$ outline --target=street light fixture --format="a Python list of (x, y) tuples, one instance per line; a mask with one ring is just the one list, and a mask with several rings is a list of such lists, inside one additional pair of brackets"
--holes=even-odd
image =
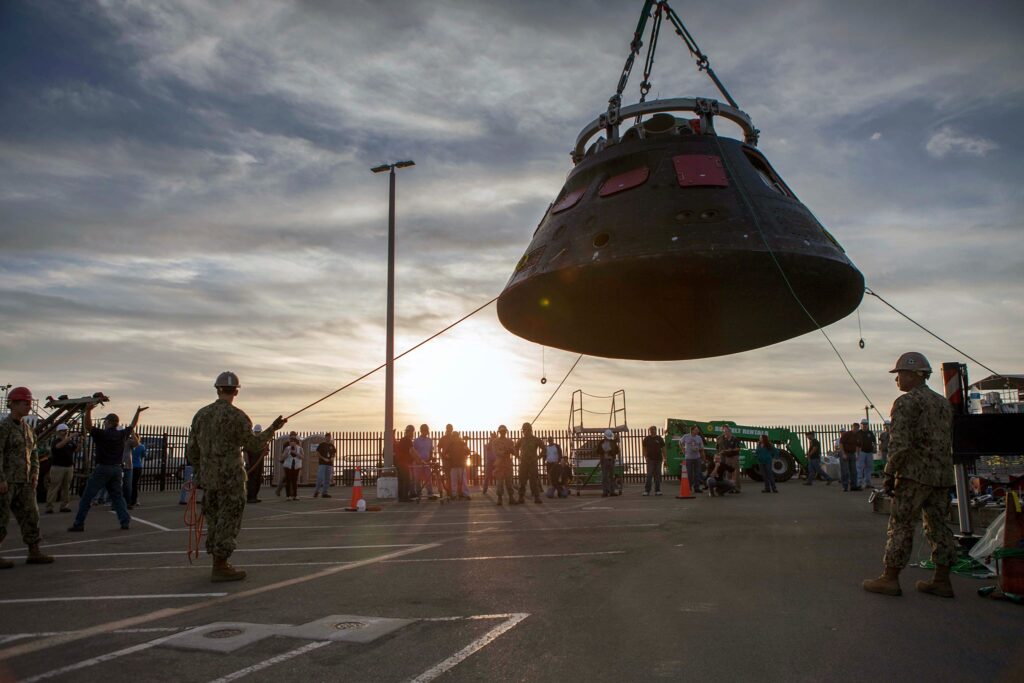
[(394, 418), (393, 413), (394, 391), (394, 286), (395, 252), (395, 169), (414, 166), (414, 160), (405, 160), (370, 168), (373, 173), (389, 172), (390, 178), (389, 207), (388, 256), (387, 298), (385, 415), (383, 466), (386, 470), (394, 469)]

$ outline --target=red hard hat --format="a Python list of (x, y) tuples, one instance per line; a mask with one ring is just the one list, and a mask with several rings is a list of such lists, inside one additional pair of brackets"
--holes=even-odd
[(19, 386), (12, 389), (10, 391), (7, 398), (8, 402), (24, 400), (32, 401), (33, 397), (30, 390), (26, 387)]

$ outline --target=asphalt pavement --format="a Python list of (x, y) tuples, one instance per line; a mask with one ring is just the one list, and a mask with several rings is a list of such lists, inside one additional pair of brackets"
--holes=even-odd
[[(0, 681), (72, 680), (139, 681), (481, 681), (626, 681), (707, 679), (729, 681), (1024, 681), (1024, 608), (977, 597), (975, 590), (994, 581), (953, 577), (957, 598), (950, 600), (917, 593), (912, 584), (929, 573), (909, 567), (902, 576), (904, 596), (895, 598), (865, 593), (859, 582), (880, 572), (886, 517), (872, 512), (865, 493), (844, 493), (838, 485), (805, 487), (793, 480), (779, 485), (780, 494), (761, 494), (756, 483), (746, 482), (742, 495), (676, 500), (676, 482), (665, 482), (665, 496), (643, 497), (639, 486), (627, 486), (622, 497), (603, 498), (596, 492), (501, 508), (477, 490), (470, 502), (381, 503), (381, 512), (345, 513), (349, 489), (335, 489), (333, 499), (313, 499), (311, 489), (301, 489), (302, 500), (290, 503), (264, 489), (262, 504), (248, 506), (233, 563), (250, 573), (241, 583), (211, 583), (208, 556), (190, 564), (186, 556), (187, 535), (176, 493), (144, 493), (130, 530), (122, 532), (108, 508), (93, 508), (83, 534), (67, 533), (71, 515), (42, 515), (45, 550), (58, 558), (51, 566), (25, 566), (14, 520), (1, 554), (19, 565), (0, 574)], [(926, 559), (919, 531), (913, 555)]]

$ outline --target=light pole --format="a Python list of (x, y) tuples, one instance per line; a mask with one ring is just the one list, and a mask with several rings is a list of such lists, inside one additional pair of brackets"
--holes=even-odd
[(386, 340), (385, 418), (383, 461), (383, 467), (387, 472), (386, 476), (394, 478), (394, 426), (393, 422), (394, 382), (394, 281), (395, 255), (395, 209), (396, 169), (414, 166), (412, 159), (376, 166), (370, 170), (374, 173), (389, 172), (389, 216), (388, 249), (387, 302)]

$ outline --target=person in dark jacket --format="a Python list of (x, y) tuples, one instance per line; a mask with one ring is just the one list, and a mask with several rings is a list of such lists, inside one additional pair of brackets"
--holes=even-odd
[(398, 480), (398, 501), (403, 502), (411, 502), (415, 494), (415, 486), (413, 482), (412, 473), (413, 458), (418, 456), (414, 453), (412, 444), (415, 436), (415, 425), (407, 425), (404, 432), (404, 436), (396, 443), (394, 457)]
[(600, 463), (602, 475), (602, 497), (615, 496), (616, 494), (614, 466), (620, 453), (619, 445), (614, 438), (614, 432), (610, 429), (606, 429), (604, 433), (604, 439), (596, 445), (594, 452)]
[(763, 492), (768, 493), (778, 493), (775, 482), (772, 464), (773, 459), (778, 455), (778, 450), (771, 443), (766, 434), (762, 434), (758, 445), (755, 452), (755, 456), (758, 462), (764, 485)]
[(706, 483), (708, 487), (708, 495), (712, 497), (716, 495), (723, 496), (733, 490), (735, 486), (731, 478), (734, 468), (729, 464), (725, 460), (721, 454), (716, 453), (714, 456), (712, 466), (707, 478)]

